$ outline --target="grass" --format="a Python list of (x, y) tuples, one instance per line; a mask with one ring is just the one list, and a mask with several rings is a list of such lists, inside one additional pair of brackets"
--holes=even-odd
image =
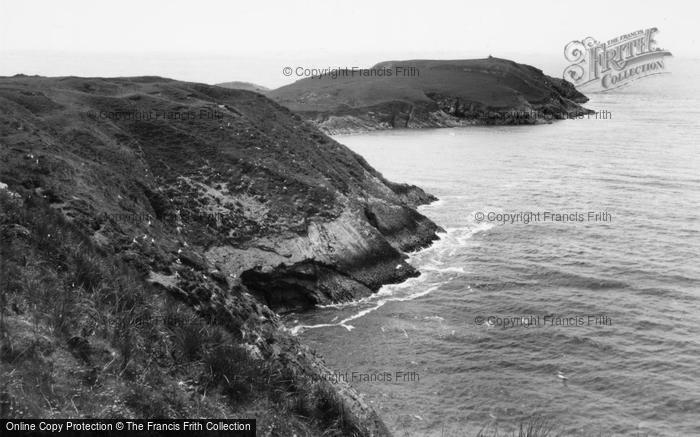
[(344, 111), (405, 102), (418, 107), (432, 104), (437, 96), (454, 97), (462, 102), (482, 108), (498, 109), (520, 107), (522, 98), (533, 104), (546, 101), (554, 91), (575, 98), (583, 96), (572, 87), (565, 86), (558, 80), (546, 77), (541, 71), (529, 66), (498, 58), (463, 60), (418, 60), (396, 61), (381, 63), (373, 68), (379, 69), (386, 68), (393, 71), (395, 67), (415, 67), (420, 74), (408, 77), (399, 75), (363, 77), (356, 74), (335, 78), (307, 78), (271, 91), (267, 95), (296, 112), (333, 112), (340, 113)]
[(145, 418), (209, 417), (213, 418), (256, 417), (264, 435), (354, 435), (338, 414), (339, 403), (332, 393), (312, 387), (279, 363), (253, 358), (236, 335), (215, 320), (203, 317), (190, 306), (145, 282), (144, 275), (92, 244), (84, 234), (41, 200), (19, 201), (0, 191), (0, 385), (0, 412), (2, 418), (106, 417)]
[[(286, 109), (256, 93), (155, 78), (61, 78), (15, 77), (1, 79), (0, 102), (0, 180), (21, 197), (1, 199), (2, 255), (0, 309), (3, 391), (20, 412), (39, 417), (108, 416), (146, 417), (159, 414), (222, 417), (237, 415), (290, 426), (298, 435), (355, 434), (343, 413), (341, 399), (305, 380), (320, 364), (299, 343), (278, 329), (275, 315), (238, 286), (230, 287), (223, 272), (201, 259), (204, 251), (214, 245), (240, 247), (259, 238), (305, 236), (312, 220), (330, 221), (348, 210), (361, 210), (369, 197), (402, 207), (404, 197), (428, 196), (417, 188), (395, 191), (367, 162)], [(87, 111), (181, 111), (222, 106), (229, 108), (226, 120), (157, 120), (137, 122), (92, 119)], [(146, 403), (138, 402), (143, 387), (158, 388)], [(167, 279), (159, 287), (146, 282), (150, 272)], [(382, 237), (371, 235), (367, 241), (389, 247)], [(287, 434), (274, 425), (268, 434)], [(226, 355), (238, 359), (235, 366), (225, 362)], [(427, 225), (427, 219), (408, 218)]]

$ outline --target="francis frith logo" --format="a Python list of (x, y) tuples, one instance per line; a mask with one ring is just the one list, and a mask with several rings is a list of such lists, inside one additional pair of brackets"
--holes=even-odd
[(636, 80), (653, 75), (666, 73), (665, 57), (672, 56), (670, 52), (657, 46), (655, 35), (659, 30), (655, 27), (622, 35), (604, 42), (600, 42), (591, 37), (572, 41), (565, 46), (564, 53), (567, 61), (572, 63), (564, 71), (564, 79), (570, 81), (580, 90), (584, 90), (588, 92), (607, 91), (627, 85)]

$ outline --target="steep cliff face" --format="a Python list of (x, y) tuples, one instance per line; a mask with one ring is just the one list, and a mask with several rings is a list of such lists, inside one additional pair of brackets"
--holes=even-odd
[[(210, 324), (224, 327), (252, 356), (273, 361), (300, 381), (315, 381), (324, 364), (281, 330), (276, 315), (267, 308), (279, 311), (307, 309), (316, 304), (354, 299), (374, 292), (383, 284), (401, 281), (419, 273), (405, 262), (405, 252), (429, 245), (440, 229), (413, 208), (434, 198), (416, 187), (388, 182), (361, 157), (331, 139), (293, 113), (259, 94), (151, 77), (111, 79), (16, 77), (0, 79), (0, 180), (24, 208), (41, 204), (60, 217), (101, 255), (132, 270), (144, 285), (182, 302)], [(332, 403), (348, 413), (349, 427), (361, 434), (382, 434), (386, 431), (376, 414), (349, 387), (320, 382), (334, 393)], [(5, 238), (16, 242), (15, 226), (28, 227), (11, 217), (4, 220)]]
[(341, 133), (398, 128), (449, 127), (477, 124), (532, 124), (576, 116), (589, 112), (578, 104), (589, 100), (566, 81), (544, 75), (542, 71), (533, 67), (498, 58), (470, 60), (422, 60), (382, 62), (372, 67), (369, 73), (352, 72), (331, 76), (308, 78), (269, 92), (268, 96), (310, 120), (326, 132)]

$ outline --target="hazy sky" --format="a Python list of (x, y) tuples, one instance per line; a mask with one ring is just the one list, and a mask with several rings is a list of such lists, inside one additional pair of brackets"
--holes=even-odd
[(560, 67), (565, 66), (562, 51), (567, 42), (589, 36), (602, 40), (649, 27), (658, 27), (657, 43), (678, 57), (700, 57), (700, 48), (696, 43), (699, 6), (693, 1), (532, 1), (387, 1), (371, 0), (263, 1), (168, 0), (164, 1), (125, 0), (106, 2), (90, 0), (0, 0), (0, 75), (17, 74), (104, 76), (152, 74), (211, 83), (230, 80), (248, 80), (274, 87), (293, 80), (282, 75), (283, 66), (367, 66), (386, 59), (483, 57), (491, 54), (537, 65), (550, 73), (560, 75)]

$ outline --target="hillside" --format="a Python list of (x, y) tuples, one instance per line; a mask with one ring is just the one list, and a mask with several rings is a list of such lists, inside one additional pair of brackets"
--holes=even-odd
[(285, 332), (275, 312), (307, 310), (317, 304), (343, 301), (368, 295), (387, 283), (397, 282), (418, 274), (405, 260), (404, 252), (431, 244), (440, 229), (413, 208), (435, 199), (416, 187), (388, 182), (362, 158), (286, 109), (257, 93), (151, 77), (107, 79), (23, 77), (0, 78), (0, 130), (1, 344), (4, 417), (257, 417), (260, 435), (387, 435), (386, 426), (351, 387), (321, 378), (328, 370), (321, 359)]
[(225, 88), (252, 91), (262, 94), (269, 92), (269, 88), (263, 86), (248, 82), (236, 81), (231, 81), (233, 82), (228, 82), (216, 84), (216, 86)]
[(475, 124), (531, 124), (571, 117), (588, 111), (579, 105), (589, 100), (566, 81), (544, 75), (542, 71), (530, 66), (503, 59), (490, 57), (486, 59), (464, 60), (418, 60), (382, 62), (363, 72), (351, 70), (344, 74), (307, 78), (269, 92), (269, 97), (301, 115), (329, 133), (338, 133), (397, 128), (445, 127)]

